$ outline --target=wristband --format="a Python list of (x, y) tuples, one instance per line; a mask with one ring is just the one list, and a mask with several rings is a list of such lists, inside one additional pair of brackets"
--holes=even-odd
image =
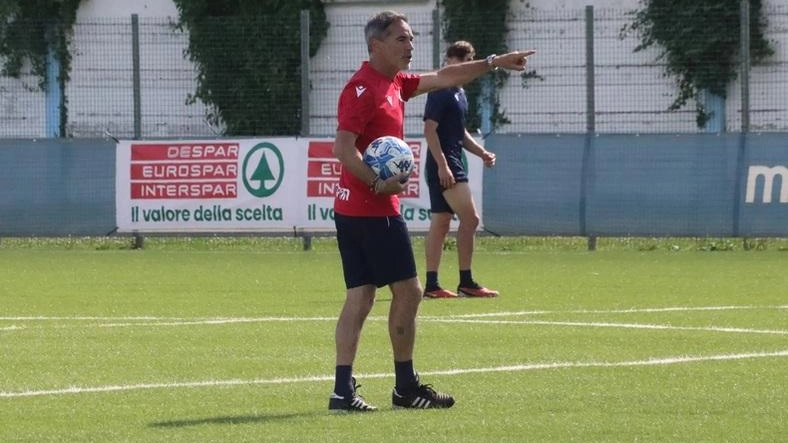
[(485, 58), (487, 65), (491, 70), (498, 70), (498, 67), (494, 65), (494, 61), (497, 56), (496, 54), (491, 54)]

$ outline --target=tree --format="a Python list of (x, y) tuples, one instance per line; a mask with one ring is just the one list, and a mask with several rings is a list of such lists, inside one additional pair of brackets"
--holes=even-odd
[(33, 74), (39, 78), (39, 89), (47, 90), (47, 71), (52, 56), (59, 65), (58, 80), (61, 90), (59, 133), (64, 134), (67, 121), (67, 99), (65, 95), (65, 86), (70, 77), (71, 61), (69, 46), (71, 34), (81, 0), (0, 0), (0, 58), (4, 60), (2, 74), (16, 78), (20, 77), (26, 61), (30, 63)]
[[(691, 98), (697, 102), (697, 126), (703, 128), (710, 117), (703, 105), (698, 102), (700, 92), (706, 90), (721, 97), (725, 97), (728, 84), (737, 78), (737, 56), (740, 46), (740, 0), (641, 0), (643, 7), (635, 13), (635, 21), (622, 29), (622, 37), (632, 30), (640, 36), (641, 43), (636, 47), (635, 52), (657, 45), (663, 47), (658, 59), (663, 59), (667, 62), (666, 75), (675, 76), (679, 94), (668, 110), (677, 110), (685, 106)], [(772, 55), (773, 50), (764, 37), (763, 30), (766, 25), (761, 13), (762, 7), (760, 0), (750, 0), (750, 26), (751, 54), (754, 64)]]
[(228, 135), (288, 135), (300, 132), (301, 108), (300, 10), (310, 10), (310, 56), (314, 55), (327, 33), (328, 25), (321, 0), (174, 0), (180, 15), (180, 29), (189, 31), (188, 57), (196, 64), (198, 71), (196, 92), (190, 97), (190, 103), (199, 100), (210, 106), (211, 112), (207, 119), (213, 124), (223, 124)]

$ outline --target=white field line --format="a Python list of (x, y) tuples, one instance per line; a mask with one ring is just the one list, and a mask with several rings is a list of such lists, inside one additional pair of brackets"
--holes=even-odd
[(188, 318), (178, 317), (135, 316), (125, 317), (93, 316), (15, 316), (0, 316), (0, 321), (116, 321), (120, 320), (129, 321), (185, 321), (189, 320)]
[(25, 328), (23, 326), (9, 325), (11, 326), (0, 327), (0, 331), (11, 331), (23, 329)]
[[(693, 307), (637, 308), (618, 310), (579, 310), (557, 311), (523, 311), (482, 313), (444, 316), (420, 316), (419, 321), (457, 323), (545, 325), (550, 326), (595, 327), (665, 330), (685, 330), (719, 332), (788, 335), (788, 331), (709, 326), (705, 327), (693, 327), (653, 324), (589, 322), (549, 321), (492, 320), (478, 320), (485, 318), (554, 314), (606, 314), (629, 313), (674, 312), (740, 310), (775, 310), (788, 309), (788, 304), (777, 306), (717, 306)], [(35, 316), (33, 317), (0, 317), (0, 321), (4, 320), (27, 321), (113, 321), (117, 322), (86, 325), (57, 325), (52, 327), (58, 329), (81, 327), (112, 328), (121, 327), (172, 327), (183, 326), (241, 324), (246, 323), (336, 321), (336, 317), (245, 317), (229, 318), (225, 317), (207, 318), (192, 318), (140, 316), (134, 317), (93, 317), (87, 316), (65, 317), (51, 317)], [(26, 329), (27, 326), (12, 325), (7, 327), (0, 327), (0, 331), (12, 331)], [(369, 316), (368, 321), (387, 321), (387, 316)]]
[(788, 335), (788, 330), (779, 330), (757, 329), (740, 328), (709, 326), (703, 327), (679, 326), (655, 324), (621, 323), (595, 322), (544, 321), (514, 320), (482, 320), (451, 318), (441, 319), (435, 318), (430, 321), (440, 323), (464, 323), (485, 324), (508, 325), (531, 325), (554, 326), (585, 327), (615, 328), (634, 329), (669, 330), (705, 331), (710, 332), (746, 333), (757, 334)]
[[(201, 325), (222, 325), (227, 324), (250, 323), (289, 322), (303, 322), (336, 321), (338, 317), (265, 317), (247, 318), (241, 317), (239, 318), (227, 318), (201, 319), (177, 321), (151, 322), (141, 323), (137, 322), (131, 323), (105, 323), (94, 325), (97, 327), (105, 328), (120, 327), (146, 326), (178, 326)], [(367, 320), (378, 320), (384, 318), (371, 316)]]
[[(712, 326), (698, 327), (655, 324), (591, 322), (547, 321), (513, 320), (483, 320), (468, 318), (455, 318), (425, 317), (418, 320), (423, 322), (446, 323), (467, 323), (501, 325), (533, 325), (579, 327), (599, 327), (633, 329), (668, 330), (677, 330), (757, 334), (788, 335), (788, 330), (778, 330), (739, 328)], [(336, 322), (336, 317), (296, 317), (292, 318), (276, 317), (267, 317), (265, 318), (248, 318), (205, 320), (177, 322), (137, 323), (118, 323), (100, 324), (94, 326), (102, 328), (146, 326), (154, 327), (161, 326), (217, 325), (244, 323), (314, 321), (325, 321)], [(371, 316), (366, 320), (373, 321), (387, 321), (387, 317), (379, 316)]]
[[(85, 325), (57, 325), (49, 327), (56, 329), (65, 329), (91, 327), (102, 328), (127, 327), (135, 327), (144, 326), (148, 327), (165, 326), (215, 325), (246, 323), (293, 322), (336, 321), (338, 317), (261, 317), (247, 318), (243, 317), (235, 318), (197, 318), (193, 319), (181, 318), (131, 317), (53, 317), (47, 318), (41, 317), (29, 318), (19, 317), (21, 318), (0, 317), (0, 321), (5, 320), (28, 321), (32, 320), (37, 321), (47, 320), (64, 321), (119, 321), (115, 323), (97, 323)], [(19, 326), (15, 325), (10, 327), (0, 327), (0, 331), (7, 330), (18, 330), (27, 328), (27, 326)], [(384, 317), (375, 317), (369, 316), (368, 320), (378, 320)]]
[(682, 312), (709, 311), (750, 310), (781, 310), (788, 309), (788, 305), (779, 305), (775, 306), (716, 306), (694, 307), (674, 307), (652, 308), (637, 308), (606, 310), (567, 310), (563, 311), (557, 310), (515, 311), (509, 312), (499, 312), (475, 314), (468, 314), (448, 316), (452, 318), (471, 318), (494, 317), (519, 316), (532, 315), (565, 314), (618, 314), (641, 313)]
[[(127, 322), (159, 322), (165, 325), (198, 324), (229, 322), (299, 321), (297, 320), (313, 321), (336, 320), (336, 317), (255, 317), (245, 318), (211, 317), (199, 318), (140, 316), (118, 317), (98, 316), (0, 316), (0, 321), (104, 321)], [(613, 314), (675, 312), (746, 310), (781, 310), (788, 309), (788, 305), (778, 305), (776, 306), (714, 306), (692, 307), (636, 308), (607, 310), (539, 310), (466, 314), (443, 317), (433, 317), (425, 316), (420, 318), (424, 319), (439, 318), (473, 318), (560, 314)], [(116, 323), (120, 325), (127, 325), (124, 323)], [(132, 325), (141, 323), (128, 323)]]
[[(703, 356), (683, 356), (656, 358), (641, 360), (614, 362), (562, 362), (536, 363), (491, 367), (440, 370), (419, 372), (422, 375), (460, 375), (482, 373), (531, 371), (538, 370), (584, 368), (608, 368), (670, 365), (701, 362), (712, 362), (767, 358), (788, 357), (788, 350), (769, 352), (760, 352)], [(11, 398), (68, 395), (73, 394), (116, 392), (155, 389), (193, 388), (231, 386), (270, 385), (313, 382), (326, 382), (334, 380), (332, 375), (247, 380), (237, 379), (163, 383), (152, 383), (87, 387), (73, 386), (61, 389), (33, 390), (10, 392), (0, 391), (0, 398)], [(359, 378), (370, 379), (387, 378), (393, 375), (388, 373), (359, 374)]]

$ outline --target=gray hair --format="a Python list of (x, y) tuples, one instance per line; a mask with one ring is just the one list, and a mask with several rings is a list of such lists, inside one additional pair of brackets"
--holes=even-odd
[(371, 45), (373, 39), (382, 40), (386, 37), (388, 28), (393, 22), (401, 21), (408, 23), (407, 17), (403, 14), (395, 11), (388, 10), (379, 13), (372, 17), (367, 23), (364, 30), (366, 42), (368, 47), (368, 51), (371, 51)]

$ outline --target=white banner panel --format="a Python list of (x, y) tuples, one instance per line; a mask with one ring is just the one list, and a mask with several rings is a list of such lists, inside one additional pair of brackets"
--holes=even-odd
[[(170, 141), (120, 141), (117, 146), (116, 167), (116, 219), (119, 232), (161, 232), (258, 231), (333, 230), (333, 196), (338, 182), (341, 166), (331, 153), (333, 139), (267, 138), (261, 139)], [(427, 151), (425, 139), (408, 139), (418, 164), (406, 190), (400, 197), (402, 214), (412, 230), (426, 230), (429, 226), (429, 193), (423, 177), (424, 159)], [(472, 191), (480, 214), (482, 207), (482, 161), (474, 156), (468, 156), (468, 165)]]

